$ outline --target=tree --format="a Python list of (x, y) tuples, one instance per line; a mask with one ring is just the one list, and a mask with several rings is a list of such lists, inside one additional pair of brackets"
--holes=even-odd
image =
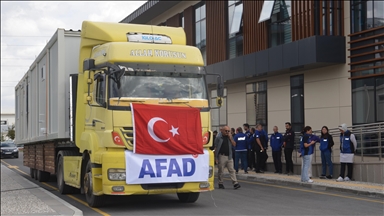
[(8, 132), (6, 136), (12, 140), (14, 140), (15, 136), (15, 126), (13, 123), (13, 125), (8, 127)]

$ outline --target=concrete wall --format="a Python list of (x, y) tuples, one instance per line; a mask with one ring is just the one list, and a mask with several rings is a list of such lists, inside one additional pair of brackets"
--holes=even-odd
[[(353, 175), (352, 179), (356, 181), (368, 182), (375, 183), (384, 184), (384, 162), (371, 162), (369, 163), (355, 162), (353, 166)], [(321, 163), (312, 163), (312, 175), (314, 180), (318, 179), (321, 174), (321, 170), (322, 168)], [(340, 163), (333, 163), (333, 167), (334, 171), (333, 179), (335, 180), (339, 177), (340, 171)], [(299, 163), (294, 163), (294, 173), (300, 176), (301, 172), (301, 162)], [(267, 170), (274, 173), (274, 166), (272, 162), (267, 162)], [(285, 170), (285, 164), (283, 161), (283, 173)], [(347, 168), (344, 174), (347, 175)]]

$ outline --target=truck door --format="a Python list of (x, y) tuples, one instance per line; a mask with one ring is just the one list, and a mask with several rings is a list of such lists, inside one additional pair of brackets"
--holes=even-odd
[(106, 77), (104, 73), (96, 73), (95, 76), (94, 103), (96, 104), (93, 107), (94, 114), (92, 116), (92, 124), (95, 131), (98, 136), (101, 145), (105, 138), (106, 129), (106, 122), (107, 118), (106, 111), (105, 106), (106, 108)]

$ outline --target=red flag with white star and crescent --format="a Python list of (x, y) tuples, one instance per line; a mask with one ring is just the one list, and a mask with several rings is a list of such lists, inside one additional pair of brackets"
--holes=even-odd
[(144, 104), (139, 104), (131, 103), (134, 131), (134, 153), (140, 154), (163, 155), (201, 154), (203, 154), (202, 133), (200, 110), (196, 108), (184, 107), (167, 106)]

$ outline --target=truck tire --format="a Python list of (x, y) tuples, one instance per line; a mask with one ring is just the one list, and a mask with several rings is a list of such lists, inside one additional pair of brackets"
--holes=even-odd
[(38, 180), (38, 178), (37, 174), (38, 170), (36, 169), (34, 169), (34, 179), (37, 180)]
[(70, 194), (79, 193), (79, 189), (73, 187), (65, 184), (64, 179), (63, 159), (63, 156), (75, 156), (79, 155), (77, 153), (73, 151), (63, 150), (58, 153), (59, 157), (58, 159), (57, 172), (56, 176), (57, 178), (57, 185), (60, 193), (63, 194)]
[(200, 192), (192, 192), (190, 193), (177, 193), (178, 198), (180, 202), (187, 203), (192, 203), (196, 202), (199, 197)]
[(34, 179), (35, 173), (35, 169), (34, 168), (30, 168), (30, 176), (33, 180)]
[(48, 172), (43, 171), (39, 170), (37, 170), (37, 180), (40, 182), (47, 182), (50, 178), (50, 173)]
[(93, 194), (92, 172), (92, 164), (90, 160), (88, 160), (87, 163), (83, 179), (84, 183), (84, 189), (86, 200), (89, 206), (92, 207), (99, 207), (103, 206), (105, 200), (105, 196), (103, 195), (97, 196)]

